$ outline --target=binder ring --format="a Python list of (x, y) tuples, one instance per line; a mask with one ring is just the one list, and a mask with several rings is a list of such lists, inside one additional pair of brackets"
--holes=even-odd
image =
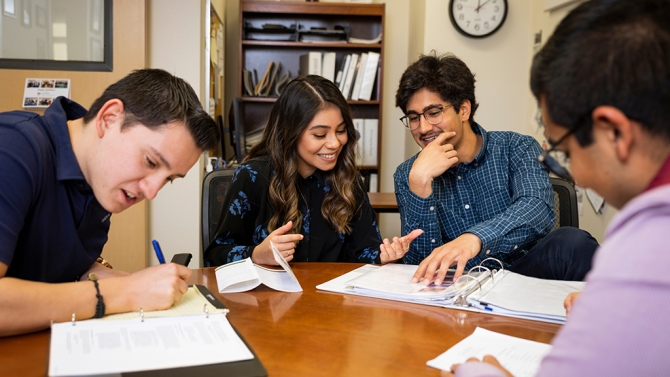
[(143, 308), (140, 308), (140, 310), (139, 314), (141, 322), (144, 322), (144, 315)]
[[(494, 283), (494, 280), (492, 271), (488, 268), (479, 264), (481, 265), (475, 266), (468, 271), (467, 276), (471, 276), (472, 278), (476, 278), (475, 277), (470, 275), (470, 274), (474, 269), (478, 269), (479, 270), (483, 269), (489, 272), (489, 275), (490, 273), (492, 283)], [(480, 287), (481, 289), (481, 286)]]
[(501, 267), (501, 271), (503, 271), (505, 270), (503, 265), (501, 261), (500, 260), (495, 258), (490, 257), (485, 259), (480, 262), (479, 266), (482, 266), (483, 263), (489, 260), (491, 260), (497, 262)]
[[(465, 294), (459, 294), (454, 301), (454, 305), (465, 307), (468, 307), (472, 305), (467, 301), (467, 300), (464, 295)], [(457, 278), (454, 282), (454, 286), (458, 289), (458, 285), (460, 280), (465, 277), (467, 280), (474, 279), (477, 283), (481, 292), (481, 288), (482, 289), (480, 280), (468, 274), (460, 276), (458, 279)], [(471, 293), (471, 291), (470, 290), (467, 294)]]

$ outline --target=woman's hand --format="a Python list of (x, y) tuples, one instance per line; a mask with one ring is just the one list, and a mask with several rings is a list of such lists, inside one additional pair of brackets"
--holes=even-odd
[(383, 244), (380, 245), (380, 257), (382, 264), (393, 262), (401, 258), (409, 251), (409, 247), (412, 241), (422, 234), (424, 230), (418, 229), (411, 231), (408, 235), (399, 238), (397, 237), (393, 237), (393, 243), (390, 243), (388, 239), (384, 239)]
[(295, 250), (296, 243), (304, 238), (302, 234), (285, 234), (292, 229), (292, 221), (289, 222), (275, 230), (267, 236), (263, 242), (254, 248), (251, 258), (254, 263), (268, 265), (278, 265), (274, 258), (272, 248), (270, 242), (272, 242), (286, 262), (292, 261)]

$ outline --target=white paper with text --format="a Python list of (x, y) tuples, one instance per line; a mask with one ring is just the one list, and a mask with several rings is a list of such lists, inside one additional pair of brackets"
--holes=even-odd
[(253, 359), (253, 355), (232, 328), (224, 314), (210, 314), (209, 316), (201, 315), (156, 318), (113, 321), (87, 321), (53, 324), (51, 334), (49, 376), (73, 376), (167, 369), (200, 365), (206, 365)]
[(551, 345), (514, 337), (494, 332), (477, 327), (472, 334), (436, 358), (427, 362), (427, 366), (443, 370), (449, 370), (453, 364), (461, 364), (471, 357), (481, 358), (486, 355), (491, 355), (497, 358), (501, 365), (507, 369), (516, 377), (531, 377), (536, 373), (544, 356), (550, 351)]

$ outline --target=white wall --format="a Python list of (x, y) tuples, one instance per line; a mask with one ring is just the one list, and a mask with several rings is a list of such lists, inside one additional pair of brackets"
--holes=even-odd
[[(202, 72), (204, 51), (203, 44), (204, 33), (203, 22), (205, 1), (157, 0), (149, 0), (147, 15), (147, 55), (147, 67), (164, 69), (188, 82), (200, 96), (202, 103)], [(202, 176), (202, 163), (197, 163), (188, 173), (184, 179), (179, 179), (163, 188), (155, 199), (149, 203), (149, 237), (160, 242), (167, 261), (171, 259), (173, 254), (187, 252), (193, 254), (193, 259), (190, 264), (192, 268), (200, 266), (200, 191)], [(154, 254), (150, 253), (151, 266), (158, 263)], [(153, 250), (149, 244), (148, 250)]]
[[(410, 57), (409, 52), (414, 43), (412, 36), (421, 39), (421, 35), (413, 35), (411, 19), (408, 15), (420, 13), (424, 0), (391, 0), (375, 2), (385, 2), (384, 58), (382, 62), (384, 74), (383, 78), (382, 129), (382, 146), (380, 192), (394, 192), (393, 177), (396, 167), (407, 158), (400, 152), (405, 149), (408, 132), (398, 119), (402, 116), (402, 112), (395, 107), (395, 95), (400, 77), (406, 68)], [(399, 213), (380, 214), (379, 226), (382, 236), (386, 238), (400, 236), (401, 227)]]

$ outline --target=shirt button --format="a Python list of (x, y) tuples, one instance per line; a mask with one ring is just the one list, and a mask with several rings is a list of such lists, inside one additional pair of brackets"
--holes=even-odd
[(430, 208), (430, 211), (432, 211), (434, 210), (434, 206), (430, 206), (429, 210)]
[(457, 179), (460, 180), (463, 178), (459, 175), (458, 177), (457, 175)]
[(514, 249), (515, 251), (518, 247), (516, 244), (514, 247)]
[(435, 239), (431, 239), (431, 243), (435, 243), (436, 242)]
[(490, 254), (490, 250), (486, 250), (486, 252), (485, 252), (488, 256)]
[(465, 209), (469, 209), (470, 208), (469, 204), (467, 204), (463, 207), (465, 207)]

